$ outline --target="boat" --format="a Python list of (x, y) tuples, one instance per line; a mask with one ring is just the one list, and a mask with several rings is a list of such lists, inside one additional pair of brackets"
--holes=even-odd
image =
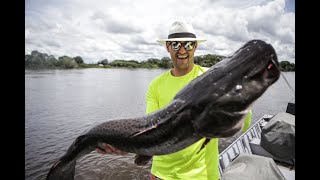
[[(240, 180), (244, 179), (246, 180), (257, 179), (261, 180), (268, 179), (295, 180), (295, 109), (295, 102), (289, 102), (285, 112), (280, 112), (274, 115), (266, 114), (259, 119), (246, 131), (242, 134), (232, 143), (219, 154), (219, 169), (221, 180), (230, 180), (235, 179)], [(275, 123), (282, 124), (277, 127)], [(281, 130), (284, 126), (288, 129)], [(274, 133), (279, 130), (283, 132)], [(267, 141), (269, 137), (271, 140)], [(271, 128), (277, 128), (275, 129), (270, 129)]]

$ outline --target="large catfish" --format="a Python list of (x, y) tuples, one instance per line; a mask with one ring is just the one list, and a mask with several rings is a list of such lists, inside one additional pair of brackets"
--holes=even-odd
[(173, 153), (183, 149), (203, 138), (216, 138), (229, 137), (241, 130), (244, 119), (252, 103), (264, 93), (266, 89), (278, 80), (280, 73), (276, 52), (272, 46), (260, 40), (251, 40), (244, 45), (232, 54), (214, 65), (205, 73), (193, 80), (178, 92), (171, 102), (165, 107), (153, 113), (140, 117), (125, 119), (110, 120), (102, 123), (96, 126), (77, 138), (71, 145), (67, 151), (58, 161), (54, 163), (47, 176), (47, 180), (71, 180), (74, 176), (76, 161), (80, 157), (93, 151), (103, 143), (109, 144), (123, 151), (137, 154), (138, 159), (148, 158), (154, 155), (161, 155)]

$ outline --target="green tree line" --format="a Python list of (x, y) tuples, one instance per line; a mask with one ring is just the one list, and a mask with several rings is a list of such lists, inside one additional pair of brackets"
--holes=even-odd
[[(45, 54), (46, 53), (41, 53), (37, 51), (32, 51), (30, 55), (25, 55), (25, 69), (61, 69), (84, 68), (162, 68), (167, 69), (172, 68), (172, 60), (168, 57), (164, 57), (160, 59), (154, 58), (149, 58), (148, 60), (139, 62), (135, 60), (114, 60), (110, 63), (107, 58), (97, 62), (98, 63), (88, 64), (84, 63), (84, 60), (80, 56), (72, 57), (66, 56), (62, 56), (57, 59), (54, 56)], [(207, 54), (208, 55), (196, 56), (194, 58), (194, 62), (199, 65), (205, 67), (210, 67), (221, 60), (226, 57), (217, 55)], [(295, 71), (295, 64), (287, 61), (280, 61), (280, 67), (281, 71)]]

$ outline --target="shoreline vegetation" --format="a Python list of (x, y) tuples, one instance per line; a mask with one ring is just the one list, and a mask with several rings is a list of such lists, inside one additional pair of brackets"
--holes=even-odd
[[(32, 51), (30, 55), (25, 55), (25, 69), (66, 69), (89, 68), (144, 68), (155, 69), (159, 68), (168, 69), (172, 68), (172, 60), (168, 57), (164, 57), (161, 59), (151, 58), (145, 61), (139, 62), (135, 60), (114, 60), (110, 62), (106, 59), (99, 61), (96, 63), (88, 64), (84, 63), (84, 60), (79, 56), (73, 57), (66, 56), (62, 56), (57, 59), (52, 55), (48, 55), (44, 53), (41, 53), (37, 51)], [(207, 55), (197, 56), (194, 57), (194, 63), (204, 67), (210, 67), (224, 58), (224, 56), (208, 54)], [(287, 61), (280, 61), (280, 71), (295, 71), (295, 64)]]

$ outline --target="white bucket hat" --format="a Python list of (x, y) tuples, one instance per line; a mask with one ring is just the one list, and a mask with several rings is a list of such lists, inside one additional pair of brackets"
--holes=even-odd
[(170, 28), (169, 31), (168, 39), (164, 39), (156, 40), (160, 43), (165, 44), (167, 40), (168, 41), (197, 41), (198, 43), (206, 41), (207, 40), (197, 38), (195, 34), (195, 32), (192, 25), (186, 22), (178, 21), (177, 21), (173, 23)]

